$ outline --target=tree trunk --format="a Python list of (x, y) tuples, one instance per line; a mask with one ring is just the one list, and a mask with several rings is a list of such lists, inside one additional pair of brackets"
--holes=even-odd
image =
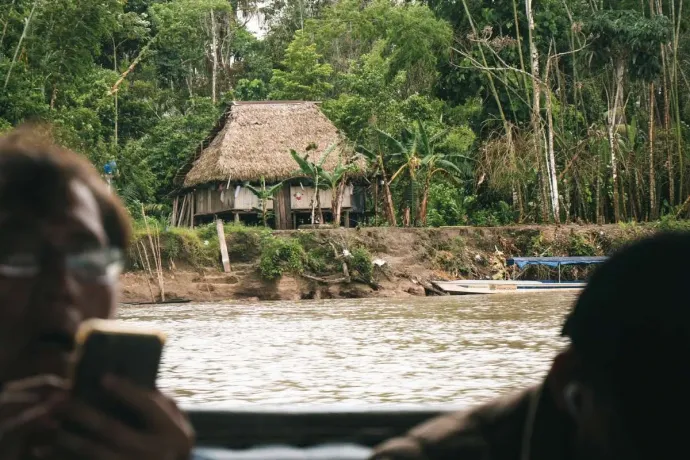
[(336, 228), (340, 228), (342, 205), (343, 197), (346, 184), (344, 178), (332, 191), (332, 203), (331, 207), (333, 215), (333, 224)]
[(395, 227), (397, 226), (397, 221), (395, 211), (395, 206), (393, 201), (392, 194), (390, 189), (390, 185), (384, 166), (383, 158), (381, 154), (379, 154), (378, 161), (380, 170), (382, 174), (383, 189), (385, 205), (385, 211), (388, 222), (390, 226)]
[(421, 226), (427, 226), (427, 214), (430, 184), (428, 179), (425, 184), (418, 212), (418, 221)]
[(618, 175), (618, 168), (616, 152), (616, 129), (619, 123), (618, 110), (622, 107), (623, 93), (623, 81), (625, 70), (625, 64), (621, 58), (616, 62), (615, 75), (615, 91), (613, 103), (613, 108), (609, 107), (609, 120), (608, 133), (611, 161), (612, 184), (613, 190), (613, 200), (614, 222), (620, 222)]
[(679, 179), (678, 177), (679, 200), (684, 200), (684, 164), (682, 142), (682, 138), (681, 121), (679, 99), (678, 70), (678, 53), (680, 29), (682, 18), (683, 0), (679, 0), (678, 19), (676, 24), (676, 18), (675, 1), (670, 2), (671, 8), (671, 17), (673, 24), (672, 49), (671, 82), (673, 99), (674, 113), (675, 136), (678, 162), (678, 169)]
[(650, 212), (649, 216), (651, 220), (657, 219), (656, 179), (655, 176), (654, 148), (655, 136), (655, 88), (654, 82), (651, 81), (649, 91), (649, 154), (649, 188)]
[[(540, 157), (543, 151), (543, 132), (541, 120), (541, 102), (542, 86), (539, 78), (540, 74), (539, 51), (535, 43), (535, 24), (532, 6), (532, 0), (525, 0), (525, 11), (528, 23), (528, 38), (530, 54), (531, 76), (533, 89), (532, 94), (532, 105), (531, 120), (533, 144), (537, 157)], [(546, 173), (545, 184), (548, 184), (549, 209), (551, 217), (555, 220), (559, 219), (558, 201), (557, 192), (554, 196), (554, 191), (553, 187), (555, 174), (555, 169), (551, 167), (548, 153), (545, 158)], [(546, 221), (550, 220), (546, 215)]]
[[(114, 95), (114, 132), (113, 143), (116, 149), (118, 145), (119, 117), (119, 105), (118, 94), (117, 91)], [(114, 36), (112, 36), (113, 54), (113, 68), (114, 72), (118, 72), (117, 51), (118, 46), (115, 41)], [(51, 103), (51, 109), (52, 107), (52, 101)]]
[(318, 212), (319, 225), (324, 223), (323, 212), (320, 199), (320, 191), (317, 187), (316, 192), (316, 204)]
[(597, 224), (601, 224), (601, 158), (597, 155), (597, 176), (596, 195), (594, 199), (594, 219)]
[(546, 75), (544, 89), (546, 97), (546, 109), (548, 125), (548, 140), (547, 138), (549, 174), (551, 195), (551, 205), (554, 221), (560, 224), (560, 217), (559, 194), (556, 167), (554, 147), (554, 131), (551, 89), (549, 83), (550, 59), (547, 64)]
[(214, 11), (213, 12), (213, 8), (210, 13), (211, 21), (211, 26), (212, 42), (211, 46), (212, 60), (212, 86), (211, 90), (212, 96), (212, 103), (215, 105), (217, 101), (217, 96), (216, 92), (217, 84), (218, 62), (217, 35), (217, 30)]
[(665, 144), (667, 152), (667, 162), (666, 166), (668, 175), (669, 189), (669, 203), (672, 207), (675, 203), (675, 186), (673, 150), (670, 140), (671, 127), (670, 118), (670, 106), (669, 91), (668, 87), (669, 83), (669, 75), (668, 73), (666, 51), (663, 43), (661, 46), (661, 51), (663, 71), (663, 81), (664, 117)]
[(268, 227), (267, 222), (267, 201), (269, 200), (263, 199), (262, 200), (262, 217), (263, 225), (264, 227)]

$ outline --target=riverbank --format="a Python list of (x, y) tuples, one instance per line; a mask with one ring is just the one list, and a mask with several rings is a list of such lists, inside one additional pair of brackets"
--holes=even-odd
[[(470, 227), (436, 228), (378, 228), (309, 230), (274, 232), (257, 228), (226, 226), (226, 238), (231, 264), (231, 273), (222, 273), (218, 242), (211, 228), (171, 230), (160, 234), (163, 287), (166, 300), (183, 299), (199, 302), (387, 297), (397, 298), (432, 294), (429, 280), (474, 279), (501, 279), (512, 274), (513, 267), (505, 267), (505, 259), (512, 256), (582, 256), (607, 255), (626, 243), (666, 228), (661, 224), (599, 226), (521, 226), (486, 228)], [(135, 262), (123, 276), (123, 303), (149, 302), (161, 299), (158, 278), (140, 269), (145, 264), (141, 249), (132, 250), (129, 258)], [(552, 275), (543, 269), (532, 268), (522, 275), (523, 279), (545, 278)], [(586, 277), (582, 269), (572, 268), (564, 272), (564, 279)], [(140, 249), (149, 240), (140, 232), (136, 238)]]

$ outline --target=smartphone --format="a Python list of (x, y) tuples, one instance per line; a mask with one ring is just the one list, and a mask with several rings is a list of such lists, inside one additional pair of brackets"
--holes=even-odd
[(135, 329), (125, 324), (112, 320), (88, 320), (81, 324), (76, 337), (76, 362), (73, 374), (72, 385), (73, 396), (87, 403), (134, 427), (140, 426), (143, 422), (137, 414), (118, 401), (103, 389), (102, 382), (105, 375), (110, 374), (123, 378), (144, 389), (155, 390), (160, 362), (166, 338), (162, 332)]

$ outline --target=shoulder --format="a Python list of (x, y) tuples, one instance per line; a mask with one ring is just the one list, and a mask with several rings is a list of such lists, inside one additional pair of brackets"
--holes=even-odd
[(389, 440), (376, 449), (372, 460), (437, 460), (451, 458), (462, 460), (512, 460), (520, 450), (526, 420), (531, 399), (536, 390), (531, 389), (521, 393), (496, 400), (473, 410), (439, 416), (413, 429), (402, 437)]

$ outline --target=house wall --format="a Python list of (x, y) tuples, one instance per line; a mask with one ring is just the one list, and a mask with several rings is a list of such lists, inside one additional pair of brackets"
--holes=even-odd
[[(293, 211), (302, 211), (311, 210), (312, 205), (312, 201), (315, 197), (315, 191), (313, 187), (302, 187), (298, 185), (296, 186), (291, 186), (291, 207)], [(331, 206), (332, 192), (331, 190), (320, 190), (319, 193), (321, 208), (324, 210), (330, 210)], [(351, 196), (352, 186), (347, 186), (342, 198), (342, 206), (345, 210), (351, 207), (352, 195)]]
[[(260, 207), (259, 200), (249, 189), (242, 187), (236, 192), (236, 186), (226, 190), (220, 190), (218, 186), (211, 188), (198, 188), (194, 191), (195, 211), (195, 216), (211, 215), (226, 212), (235, 212), (256, 213), (255, 209)], [(298, 185), (290, 187), (290, 206), (292, 211), (311, 211), (311, 200), (315, 195), (313, 187), (302, 187)], [(320, 190), (321, 208), (330, 211), (332, 191), (328, 190)], [(352, 186), (347, 186), (343, 198), (343, 209), (349, 209), (352, 205)], [(273, 202), (268, 201), (268, 210), (273, 210)]]

